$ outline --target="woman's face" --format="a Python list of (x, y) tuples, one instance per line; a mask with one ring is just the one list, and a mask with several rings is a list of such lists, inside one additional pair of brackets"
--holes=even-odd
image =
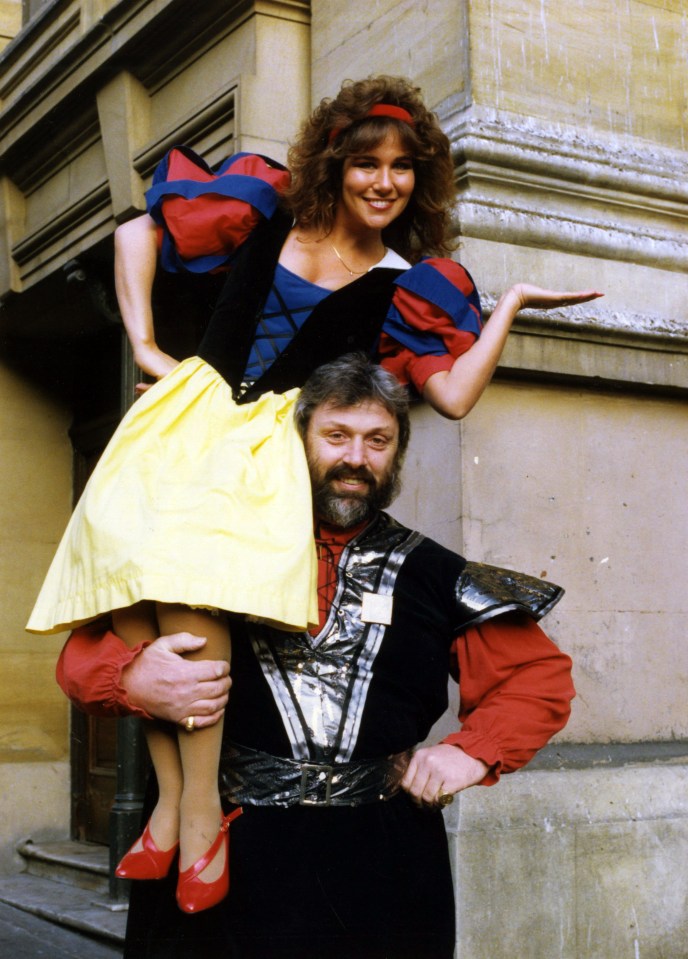
[(353, 155), (346, 158), (343, 167), (341, 198), (336, 210), (335, 224), (356, 233), (372, 230), (378, 232), (384, 229), (400, 215), (409, 203), (415, 184), (415, 176), (412, 157), (405, 151), (398, 133), (394, 131), (389, 133), (381, 143), (364, 154)]

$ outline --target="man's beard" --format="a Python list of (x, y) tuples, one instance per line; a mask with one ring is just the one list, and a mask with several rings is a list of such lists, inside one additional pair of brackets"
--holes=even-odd
[[(380, 510), (386, 508), (399, 493), (400, 483), (398, 463), (395, 461), (388, 472), (377, 481), (371, 472), (365, 467), (355, 469), (342, 465), (333, 468), (323, 475), (318, 475), (318, 463), (310, 463), (313, 501), (316, 515), (332, 525), (345, 529), (355, 526), (372, 517)], [(362, 480), (367, 483), (367, 490), (362, 493), (341, 493), (334, 490), (332, 481), (343, 477)]]

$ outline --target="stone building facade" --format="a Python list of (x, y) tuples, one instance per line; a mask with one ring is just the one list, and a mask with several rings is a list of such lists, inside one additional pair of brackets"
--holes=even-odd
[(682, 0), (382, 0), (337, 4), (319, 0), (39, 0), (5, 3), (0, 3), (0, 444), (0, 652), (2, 871), (16, 869), (13, 848), (21, 837), (62, 837), (84, 827), (83, 763), (88, 761), (91, 792), (98, 796), (112, 729), (92, 730), (88, 758), (70, 744), (70, 713), (52, 678), (61, 638), (26, 637), (22, 627), (81, 483), (130, 394), (133, 371), (122, 343), (111, 279), (113, 229), (141, 209), (153, 167), (172, 143), (189, 142), (213, 164), (231, 151), (252, 149), (284, 160), (288, 140), (313, 103), (336, 90), (342, 79), (381, 72), (406, 74), (418, 82), (453, 142), (459, 191), (460, 257), (482, 293), (486, 317), (503, 288), (521, 279), (560, 289), (597, 287), (606, 297), (572, 310), (521, 315), (495, 378), (477, 408), (458, 425), (417, 407), (404, 491), (394, 513), (472, 558), (542, 574), (566, 586), (567, 596), (546, 623), (550, 635), (574, 657), (578, 695), (569, 727), (525, 770), (503, 780), (497, 788), (468, 790), (447, 814), (457, 888), (458, 959), (618, 959), (677, 959), (688, 954), (688, 726), (685, 545), (687, 537), (688, 415), (687, 199), (688, 8)]

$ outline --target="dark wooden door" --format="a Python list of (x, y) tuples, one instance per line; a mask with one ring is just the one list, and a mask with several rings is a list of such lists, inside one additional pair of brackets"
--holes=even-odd
[[(72, 812), (73, 832), (76, 839), (108, 844), (110, 812), (116, 789), (117, 735), (117, 719), (87, 716), (72, 706), (71, 749), (73, 807)], [(118, 409), (112, 414), (81, 424), (73, 430), (74, 458), (74, 503), (78, 500), (89, 476), (117, 423)]]
[[(122, 329), (111, 327), (78, 342), (80, 378), (75, 390), (74, 419), (70, 432), (73, 448), (73, 500), (76, 504), (91, 473), (120, 419)], [(117, 719), (90, 717), (72, 707), (71, 742), (72, 795), (72, 831), (74, 838), (105, 844), (109, 841), (109, 817), (116, 789), (117, 747)]]

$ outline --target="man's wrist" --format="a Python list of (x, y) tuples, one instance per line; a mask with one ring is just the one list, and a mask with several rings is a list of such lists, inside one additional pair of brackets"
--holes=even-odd
[(492, 785), (498, 781), (502, 762), (499, 752), (492, 742), (476, 735), (471, 733), (461, 731), (447, 735), (442, 742), (444, 744), (460, 748), (469, 759), (476, 763), (476, 775), (480, 770), (483, 774), (478, 781), (487, 785)]

